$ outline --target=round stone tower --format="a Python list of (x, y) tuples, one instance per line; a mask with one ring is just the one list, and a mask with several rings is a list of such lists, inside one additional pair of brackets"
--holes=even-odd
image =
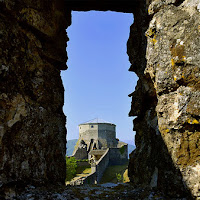
[(112, 123), (108, 122), (105, 121), (97, 118), (97, 119), (92, 120), (81, 124), (79, 126), (79, 139), (83, 141), (87, 144), (87, 150), (96, 149), (108, 148), (115, 147), (117, 146), (116, 133), (116, 125)]

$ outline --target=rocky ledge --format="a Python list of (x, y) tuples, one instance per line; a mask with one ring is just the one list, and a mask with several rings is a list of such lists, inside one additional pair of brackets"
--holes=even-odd
[(187, 200), (187, 198), (170, 198), (164, 195), (157, 190), (148, 188), (141, 188), (143, 187), (134, 188), (132, 184), (128, 183), (124, 184), (119, 184), (107, 183), (105, 184), (97, 185), (71, 186), (48, 186), (48, 188), (42, 187), (35, 187), (30, 185), (23, 188), (21, 192), (19, 188), (16, 190), (8, 189), (6, 195), (0, 197), (0, 198), (12, 200), (70, 200), (97, 200), (101, 199), (118, 200), (142, 200), (147, 199), (163, 200), (167, 199), (176, 200)]

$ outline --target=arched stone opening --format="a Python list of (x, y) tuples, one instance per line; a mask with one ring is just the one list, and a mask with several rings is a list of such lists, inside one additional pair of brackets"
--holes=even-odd
[(148, 185), (152, 187), (157, 187), (173, 197), (183, 197), (187, 195), (187, 189), (195, 197), (199, 197), (199, 181), (200, 177), (199, 170), (200, 163), (199, 156), (199, 136), (200, 129), (199, 124), (200, 96), (199, 87), (199, 33), (199, 2), (194, 0), (176, 1), (124, 1), (116, 5), (114, 1), (103, 1), (103, 5), (91, 0), (82, 4), (78, 1), (29, 1), (13, 2), (6, 0), (0, 2), (0, 28), (0, 76), (1, 80), (0, 113), (1, 122), (0, 127), (0, 179), (1, 189), (13, 184), (22, 183), (44, 184), (52, 181), (63, 184), (65, 177), (65, 118), (62, 111), (64, 89), (60, 77), (60, 69), (65, 69), (66, 57), (65, 51), (67, 38), (64, 31), (70, 24), (70, 9), (87, 10), (93, 9), (102, 10), (112, 9), (121, 12), (133, 12), (135, 21), (132, 27), (128, 47), (128, 53), (132, 64), (130, 70), (136, 72), (139, 78), (138, 85), (135, 92), (131, 95), (133, 99), (130, 115), (138, 116), (134, 122), (137, 133), (136, 137), (137, 149), (133, 154), (129, 166), (129, 174), (131, 179), (135, 184)]

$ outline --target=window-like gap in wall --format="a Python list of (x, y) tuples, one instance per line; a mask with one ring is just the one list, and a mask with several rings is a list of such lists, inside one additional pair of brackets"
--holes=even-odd
[[(67, 45), (68, 63), (67, 61), (68, 70), (61, 73), (65, 90), (65, 97), (64, 112), (67, 117), (67, 135), (68, 145), (75, 143), (79, 136), (79, 130), (78, 125), (86, 121), (96, 118), (103, 119), (117, 125), (116, 126), (116, 133), (119, 140), (130, 144), (130, 152), (134, 147), (134, 133), (132, 130), (133, 126), (132, 122), (133, 118), (129, 118), (128, 115), (131, 105), (131, 98), (128, 97), (128, 94), (132, 93), (138, 79), (134, 73), (127, 72), (130, 66), (128, 59), (126, 43), (129, 37), (130, 27), (133, 23), (133, 14), (121, 13), (107, 11), (107, 12), (92, 11), (86, 12), (78, 12), (72, 11), (72, 24), (67, 30), (69, 41)], [(71, 155), (72, 152), (67, 152), (67, 155)]]

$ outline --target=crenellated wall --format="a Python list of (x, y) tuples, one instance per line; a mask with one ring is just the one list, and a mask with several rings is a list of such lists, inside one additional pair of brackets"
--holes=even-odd
[(200, 0), (152, 0), (118, 1), (103, 1), (93, 0), (89, 1), (61, 0), (44, 1), (34, 0), (11, 1), (5, 0), (0, 2), (0, 185), (1, 191), (13, 184), (29, 183), (42, 184), (49, 182), (64, 183), (65, 175), (65, 145), (66, 141), (65, 117), (62, 111), (64, 100), (64, 90), (60, 76), (60, 70), (66, 69), (66, 43), (68, 39), (65, 30), (71, 24), (71, 17), (70, 10), (113, 10), (121, 12), (130, 12), (134, 14), (134, 22), (130, 30), (130, 37), (127, 44), (127, 50), (131, 64), (130, 71), (134, 71), (139, 78), (135, 92), (131, 93), (132, 101), (130, 116), (137, 116), (134, 122), (136, 149), (132, 154), (129, 165), (129, 175), (132, 182), (136, 185), (156, 187), (172, 197), (200, 196), (200, 88)]

